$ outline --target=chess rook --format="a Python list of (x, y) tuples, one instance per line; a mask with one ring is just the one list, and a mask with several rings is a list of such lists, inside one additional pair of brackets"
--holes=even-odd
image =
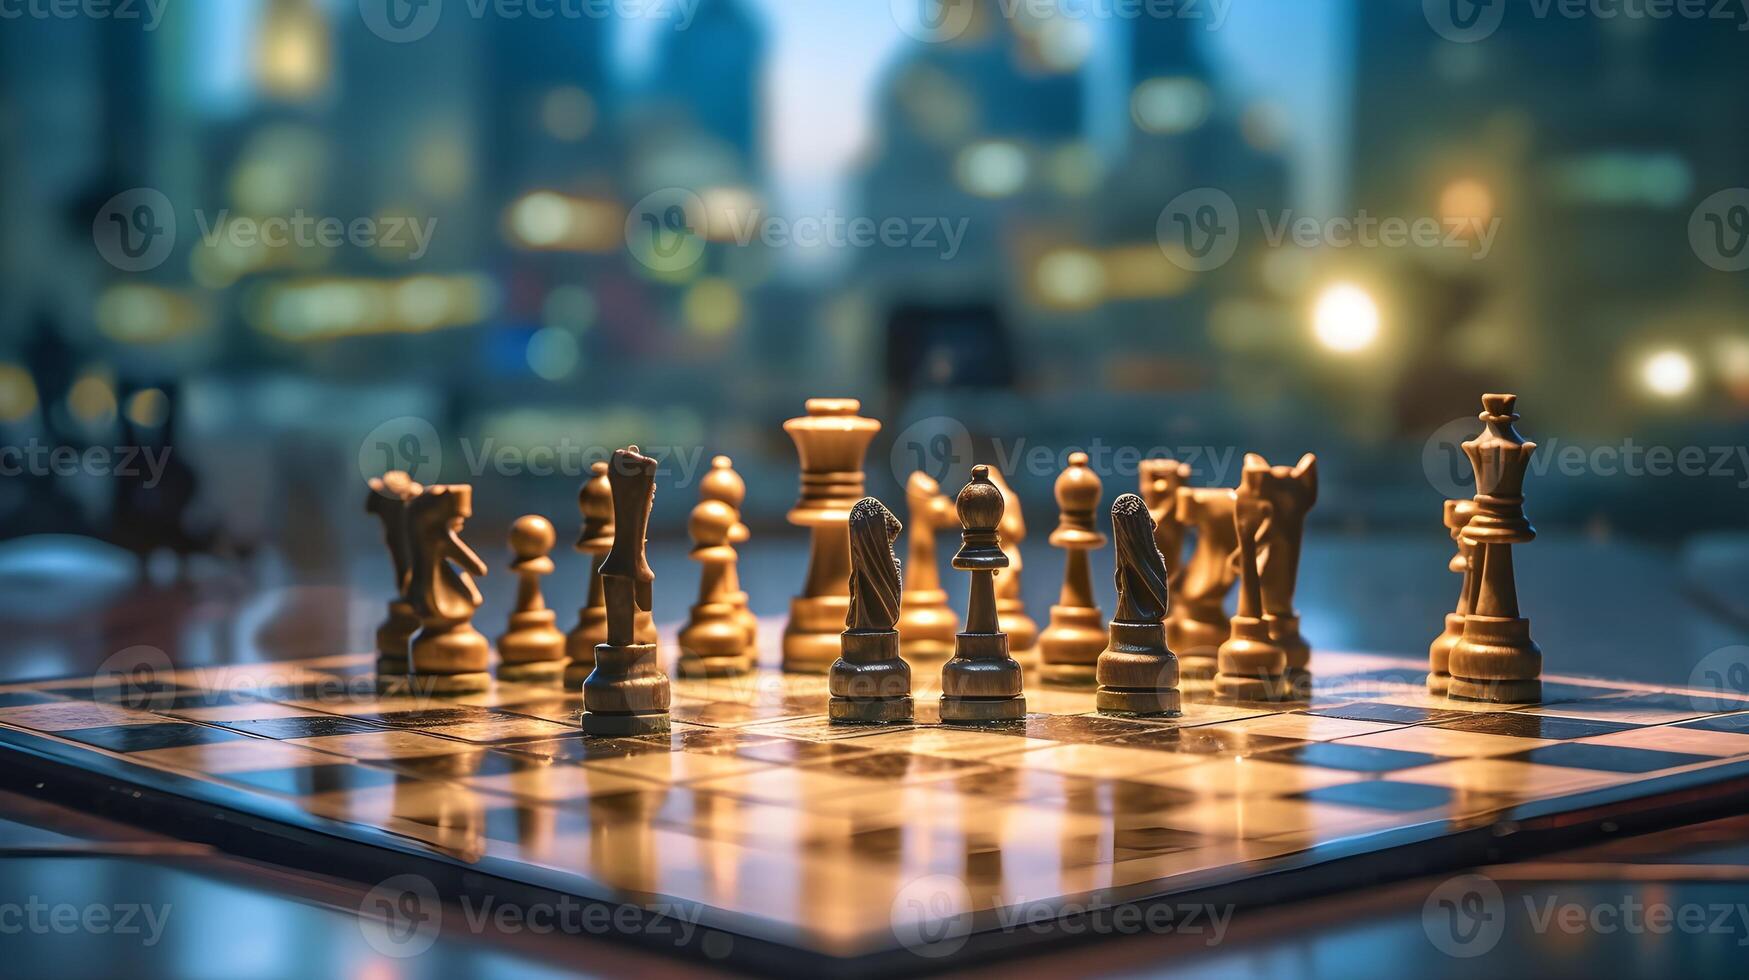
[(1524, 513), (1522, 488), (1526, 470), (1536, 446), (1516, 432), (1515, 394), (1487, 394), (1482, 397), (1484, 432), (1461, 445), (1473, 468), (1476, 480), (1475, 511), (1460, 534), (1471, 549), (1469, 612), (1465, 615), (1462, 637), (1450, 652), (1448, 696), (1458, 699), (1505, 703), (1526, 703), (1540, 699), (1542, 656), (1531, 636), (1529, 620), (1520, 616), (1513, 562), (1513, 545), (1532, 542), (1536, 532)]
[(1054, 491), (1059, 510), (1059, 523), (1049, 536), (1049, 544), (1065, 550), (1064, 579), (1058, 603), (1051, 607), (1049, 624), (1040, 637), (1041, 676), (1046, 682), (1064, 685), (1089, 686), (1095, 683), (1095, 664), (1100, 653), (1106, 648), (1107, 636), (1103, 615), (1094, 600), (1090, 573), (1089, 552), (1104, 546), (1107, 538), (1096, 529), (1095, 516), (1103, 489), (1101, 480), (1088, 466), (1087, 453), (1071, 453), (1069, 464), (1056, 481)]
[(841, 655), (829, 669), (828, 719), (835, 724), (910, 722), (914, 715), (910, 665), (901, 657), (900, 634), (896, 627), (901, 608), (902, 580), (900, 565), (892, 546), (903, 526), (877, 499), (870, 497), (853, 505), (848, 521), (850, 548), (849, 608), (841, 641)]
[(702, 500), (691, 513), (689, 532), (694, 545), (689, 557), (702, 565), (698, 597), (678, 638), (681, 649), (679, 672), (686, 676), (732, 676), (748, 672), (754, 662), (748, 651), (748, 634), (737, 603), (736, 568), (738, 557), (730, 539), (738, 519), (735, 510), (721, 500)]
[(1002, 546), (1010, 561), (1009, 567), (997, 575), (996, 594), (1000, 629), (1009, 637), (1010, 651), (1017, 659), (1026, 662), (1037, 647), (1039, 632), (1037, 624), (1027, 613), (1022, 595), (1022, 544), (1026, 536), (1025, 520), (1019, 499), (997, 468), (990, 468), (989, 477), (1004, 497), (1004, 512), (999, 530)]
[(1096, 706), (1102, 714), (1175, 715), (1181, 711), (1178, 660), (1167, 645), (1164, 623), (1169, 607), (1169, 587), (1165, 562), (1156, 542), (1155, 525), (1146, 503), (1136, 494), (1123, 494), (1114, 501), (1111, 512), (1116, 568), (1115, 575), (1118, 603), (1115, 617), (1109, 625), (1109, 643), (1096, 662)]
[(914, 664), (936, 667), (952, 654), (958, 621), (940, 581), (935, 540), (941, 529), (955, 523), (953, 504), (940, 490), (937, 481), (920, 471), (914, 471), (907, 480), (906, 499), (908, 517), (906, 566), (910, 573), (904, 589), (898, 626), (901, 654)]
[(1294, 603), (1307, 512), (1316, 504), (1318, 489), (1317, 459), (1311, 452), (1303, 455), (1294, 466), (1271, 466), (1262, 456), (1251, 452), (1244, 458), (1243, 469), (1259, 473), (1255, 479), (1259, 494), (1270, 506), (1257, 543), (1265, 624), (1269, 627), (1271, 639), (1281, 647), (1287, 659), (1286, 679), (1293, 692), (1310, 693), (1310, 646), (1300, 632), (1300, 619)]
[(472, 487), (467, 485), (432, 486), (408, 503), (408, 519), (413, 551), (411, 598), (422, 627), (410, 643), (410, 689), (421, 694), (473, 693), (490, 687), (490, 643), (472, 626), (472, 618), (483, 600), (473, 578), (487, 574), (487, 567), (459, 536), (471, 514)]
[(1254, 469), (1244, 473), (1238, 491), (1223, 491), (1231, 496), (1238, 559), (1240, 592), (1237, 609), (1230, 622), (1229, 636), (1217, 650), (1217, 672), (1212, 683), (1217, 697), (1241, 700), (1276, 700), (1286, 695), (1286, 653), (1273, 639), (1263, 616), (1261, 575), (1258, 564), (1258, 538), (1271, 507), (1262, 494), (1262, 472)]
[(385, 544), (390, 554), (396, 587), (387, 607), (387, 617), (375, 633), (378, 686), (387, 691), (404, 687), (409, 666), (409, 647), (413, 636), (421, 626), (409, 596), (413, 564), (407, 509), (409, 502), (425, 490), (405, 472), (391, 471), (371, 480), (364, 509), (379, 519), (383, 529)]
[(863, 460), (870, 442), (882, 427), (878, 421), (859, 416), (859, 400), (818, 398), (806, 401), (806, 415), (786, 421), (784, 427), (797, 448), (801, 473), (799, 499), (788, 515), (789, 522), (810, 529), (810, 552), (802, 593), (793, 598), (782, 644), (784, 671), (823, 674), (839, 656), (843, 623), (848, 612), (849, 542), (847, 527), (850, 508), (864, 496)]
[(647, 529), (655, 491), (656, 460), (640, 453), (636, 445), (614, 452), (608, 470), (615, 530), (613, 546), (600, 566), (607, 617), (607, 639), (595, 649), (595, 667), (583, 683), (583, 730), (590, 735), (642, 735), (669, 730), (670, 684), (657, 659), (657, 644), (639, 636), (640, 615), (649, 617), (654, 577), (646, 559)]
[[(712, 458), (711, 468), (700, 481), (700, 500), (716, 500), (728, 505), (735, 513), (735, 522), (729, 533), (728, 543), (736, 548), (750, 540), (750, 530), (742, 519), (742, 509), (746, 494), (746, 481), (734, 470), (732, 459), (724, 454)], [(736, 620), (742, 624), (745, 634), (745, 656), (750, 664), (758, 661), (757, 618), (751, 611), (748, 594), (739, 585), (738, 562), (726, 568), (724, 589), (731, 597), (736, 609)]]
[(1007, 636), (999, 630), (993, 576), (1009, 564), (1000, 544), (999, 527), (1005, 506), (1001, 492), (989, 479), (987, 466), (974, 466), (971, 480), (959, 493), (955, 504), (962, 527), (962, 546), (953, 558), (953, 568), (971, 573), (971, 589), (965, 629), (956, 635), (954, 655), (942, 668), (941, 720), (945, 723), (976, 723), (1022, 719), (1026, 713), (1021, 667), (1009, 654)]
[(1208, 680), (1217, 671), (1217, 650), (1230, 634), (1230, 623), (1225, 610), (1225, 599), (1235, 580), (1235, 554), (1238, 548), (1234, 513), (1235, 493), (1223, 488), (1183, 487), (1178, 490), (1177, 518), (1182, 525), (1196, 529), (1196, 541), (1181, 577), (1180, 594), (1167, 623), (1168, 643), (1180, 657), (1181, 675), (1187, 679)]
[(1443, 510), (1445, 527), (1456, 545), (1456, 551), (1448, 563), (1448, 570), (1464, 576), (1454, 612), (1446, 614), (1443, 631), (1429, 646), (1429, 672), (1426, 681), (1429, 692), (1436, 695), (1447, 694), (1450, 679), (1449, 663), (1452, 650), (1462, 637), (1464, 620), (1469, 610), (1468, 604), (1471, 585), (1471, 546), (1463, 540), (1462, 531), (1476, 510), (1472, 499), (1455, 499), (1445, 501)]
[(508, 570), (519, 579), (516, 602), (506, 630), (497, 643), (501, 662), (497, 673), (501, 680), (546, 684), (561, 682), (566, 666), (565, 635), (556, 628), (556, 613), (546, 605), (541, 588), (541, 580), (556, 568), (549, 554), (556, 541), (556, 533), (551, 523), (539, 515), (525, 515), (513, 523), (508, 542), (514, 557)]

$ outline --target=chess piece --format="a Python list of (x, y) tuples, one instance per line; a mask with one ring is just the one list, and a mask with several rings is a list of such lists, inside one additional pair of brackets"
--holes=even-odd
[(459, 536), (471, 511), (472, 486), (465, 485), (431, 486), (408, 503), (407, 512), (413, 552), (411, 598), (422, 627), (411, 642), (409, 682), (414, 691), (424, 694), (470, 693), (486, 690), (490, 684), (489, 664), (491, 651), (488, 641), (472, 625), (471, 620), (483, 600), (473, 578), (487, 574), (487, 567)]
[(1021, 667), (1009, 654), (1008, 637), (999, 630), (993, 576), (1009, 564), (1000, 544), (999, 527), (1004, 507), (1003, 496), (988, 477), (988, 466), (973, 466), (972, 479), (959, 493), (955, 506), (962, 526), (962, 546), (952, 560), (953, 568), (971, 573), (971, 588), (965, 629), (956, 635), (953, 657), (942, 667), (942, 694), (939, 705), (942, 723), (976, 723), (1023, 719), (1025, 712)]
[(1170, 605), (1176, 607), (1180, 601), (1178, 589), (1183, 576), (1185, 528), (1178, 520), (1177, 511), (1178, 488), (1186, 485), (1192, 474), (1190, 465), (1166, 458), (1142, 460), (1139, 469), (1139, 493), (1155, 523), (1155, 541), (1167, 568)]
[(498, 676), (501, 680), (534, 683), (555, 683), (561, 680), (565, 669), (565, 635), (556, 628), (556, 613), (546, 605), (539, 581), (555, 569), (550, 554), (557, 535), (550, 522), (537, 515), (525, 515), (513, 524), (508, 541), (515, 560), (507, 567), (518, 579), (518, 590), (507, 630), (498, 641), (500, 660)]
[(589, 573), (585, 604), (579, 611), (578, 624), (567, 634), (566, 653), (570, 662), (565, 672), (565, 687), (577, 690), (594, 665), (594, 647), (606, 639), (606, 611), (598, 566), (601, 560), (612, 547), (614, 534), (611, 493), (606, 461), (596, 461), (591, 468), (591, 476), (579, 488), (578, 507), (583, 519), (582, 529), (573, 549), (588, 556)]
[(902, 583), (900, 566), (892, 546), (903, 526), (877, 499), (870, 497), (853, 505), (848, 519), (850, 547), (849, 609), (841, 641), (841, 655), (829, 670), (829, 716), (831, 723), (885, 723), (908, 722), (913, 718), (910, 665), (900, 656), (900, 635), (896, 628), (901, 608)]
[(790, 522), (810, 529), (810, 552), (802, 593), (792, 599), (790, 615), (783, 636), (783, 670), (791, 672), (825, 674), (839, 656), (840, 636), (848, 609), (849, 543), (847, 525), (850, 509), (864, 494), (863, 460), (870, 442), (881, 427), (878, 421), (856, 415), (862, 405), (855, 399), (814, 398), (806, 402), (807, 415), (785, 421), (784, 428), (796, 446), (801, 468), (800, 497), (787, 516)]
[(391, 689), (403, 686), (409, 669), (409, 645), (420, 624), (409, 597), (412, 569), (411, 545), (407, 517), (407, 505), (425, 489), (405, 472), (392, 471), (370, 481), (365, 509), (381, 522), (395, 577), (395, 593), (388, 603), (387, 617), (376, 632), (378, 684), (380, 688)]
[(639, 614), (650, 615), (654, 576), (646, 560), (647, 528), (655, 492), (656, 461), (631, 446), (614, 452), (608, 468), (615, 532), (613, 546), (599, 567), (607, 613), (607, 639), (595, 648), (595, 667), (583, 683), (583, 730), (588, 735), (630, 736), (665, 732), (669, 727), (670, 684), (657, 661), (657, 644), (638, 635)]
[(1051, 607), (1049, 624), (1040, 636), (1041, 676), (1047, 682), (1065, 685), (1092, 685), (1095, 681), (1095, 663), (1108, 642), (1102, 614), (1093, 597), (1088, 552), (1104, 546), (1107, 538), (1096, 529), (1095, 516), (1102, 490), (1102, 480), (1088, 467), (1087, 453), (1071, 453), (1068, 467), (1059, 475), (1054, 488), (1060, 514), (1059, 523), (1049, 536), (1049, 543), (1066, 551), (1063, 585), (1058, 603)]
[(1178, 660), (1167, 645), (1164, 622), (1169, 606), (1169, 588), (1165, 562), (1156, 542), (1156, 528), (1146, 503), (1136, 494), (1123, 494), (1114, 501), (1111, 512), (1116, 565), (1115, 577), (1118, 600), (1116, 614), (1109, 626), (1109, 643), (1096, 662), (1096, 704), (1101, 713), (1148, 715), (1177, 715), (1180, 711)]
[(952, 654), (954, 638), (958, 625), (957, 617), (948, 604), (947, 594), (941, 586), (936, 556), (936, 538), (941, 529), (953, 521), (953, 504), (940, 490), (936, 481), (921, 471), (913, 471), (907, 481), (906, 494), (908, 525), (906, 566), (909, 570), (909, 580), (905, 583), (898, 626), (902, 654), (911, 662), (937, 666)]
[(1474, 470), (1476, 479), (1475, 512), (1462, 530), (1462, 540), (1472, 548), (1469, 611), (1465, 616), (1462, 637), (1450, 653), (1448, 696), (1457, 699), (1506, 703), (1531, 703), (1541, 698), (1541, 651), (1530, 635), (1529, 620), (1520, 616), (1511, 547), (1534, 540), (1535, 531), (1524, 513), (1522, 488), (1526, 470), (1536, 446), (1516, 432), (1515, 394), (1487, 394), (1482, 397), (1484, 432), (1461, 445)]
[(1469, 609), (1468, 603), (1471, 586), (1471, 562), (1472, 546), (1463, 539), (1462, 531), (1476, 511), (1474, 501), (1469, 499), (1449, 499), (1444, 502), (1444, 524), (1456, 546), (1456, 551), (1448, 563), (1448, 570), (1463, 575), (1461, 588), (1454, 613), (1446, 613), (1443, 632), (1430, 644), (1427, 686), (1430, 694), (1445, 695), (1450, 684), (1449, 663), (1451, 652), (1462, 637), (1464, 621)]
[(1251, 452), (1244, 457), (1244, 470), (1259, 470), (1258, 491), (1270, 506), (1258, 543), (1264, 614), (1273, 641), (1282, 648), (1287, 658), (1287, 682), (1295, 692), (1309, 692), (1310, 646), (1300, 633), (1300, 621), (1294, 602), (1306, 515), (1316, 502), (1318, 490), (1317, 456), (1305, 453), (1294, 466), (1270, 466), (1262, 456)]
[(736, 570), (738, 556), (730, 540), (739, 515), (725, 502), (707, 499), (700, 502), (690, 515), (689, 530), (694, 546), (689, 556), (702, 565), (698, 597), (678, 638), (681, 651), (679, 670), (685, 676), (723, 677), (742, 674), (751, 669), (753, 661), (749, 654), (747, 629), (737, 605)]
[[(733, 468), (733, 460), (724, 454), (712, 458), (711, 468), (700, 481), (700, 500), (714, 500), (722, 502), (734, 510), (736, 517), (729, 534), (727, 543), (738, 548), (750, 539), (750, 530), (743, 521), (741, 515), (746, 493), (746, 483)], [(740, 587), (737, 563), (726, 568), (724, 589), (731, 597), (736, 609), (736, 617), (746, 632), (745, 655), (750, 666), (758, 662), (757, 617), (751, 612), (748, 594)]]
[(1237, 548), (1240, 590), (1237, 610), (1231, 618), (1229, 636), (1217, 650), (1218, 671), (1213, 680), (1213, 690), (1218, 697), (1242, 700), (1276, 700), (1286, 694), (1286, 653), (1272, 638), (1263, 616), (1261, 575), (1258, 564), (1258, 535), (1271, 509), (1261, 486), (1262, 470), (1244, 471), (1238, 491), (1221, 491), (1232, 496), (1232, 510)]
[(1027, 614), (1022, 594), (1022, 543), (1026, 536), (1024, 516), (1017, 496), (997, 468), (990, 468), (989, 477), (1004, 497), (1004, 512), (999, 531), (1003, 549), (1009, 558), (1009, 567), (996, 578), (996, 593), (999, 624), (1002, 632), (1008, 635), (1011, 653), (1020, 661), (1037, 648), (1039, 630), (1037, 623)]
[(1221, 488), (1185, 487), (1178, 491), (1177, 517), (1181, 524), (1196, 529), (1196, 542), (1184, 569), (1180, 589), (1182, 603), (1176, 606), (1168, 622), (1168, 643), (1180, 657), (1181, 675), (1188, 679), (1206, 680), (1216, 673), (1218, 648), (1229, 636), (1229, 623), (1225, 610), (1225, 598), (1236, 578), (1233, 557), (1237, 549), (1233, 491)]

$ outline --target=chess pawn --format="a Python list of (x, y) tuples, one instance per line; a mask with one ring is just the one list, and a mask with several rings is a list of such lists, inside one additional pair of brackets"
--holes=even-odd
[(990, 479), (1004, 496), (1004, 512), (999, 531), (1004, 552), (1009, 556), (1010, 565), (996, 580), (996, 596), (1000, 628), (1009, 638), (1011, 652), (1019, 660), (1029, 660), (1038, 643), (1039, 627), (1027, 613), (1022, 595), (1022, 544), (1026, 536), (1025, 520), (1019, 499), (997, 468), (989, 470)]
[(1529, 620), (1520, 615), (1513, 562), (1512, 546), (1533, 541), (1536, 532), (1524, 514), (1522, 485), (1535, 445), (1516, 432), (1515, 394), (1487, 394), (1482, 397), (1484, 432), (1461, 445), (1476, 474), (1475, 511), (1461, 533), (1462, 541), (1471, 547), (1469, 610), (1464, 619), (1463, 634), (1450, 653), (1448, 696), (1457, 699), (1506, 703), (1534, 702), (1541, 697), (1541, 650), (1531, 638)]
[(942, 694), (939, 706), (942, 723), (976, 723), (1024, 719), (1025, 711), (1021, 666), (1009, 655), (1007, 636), (1000, 631), (994, 589), (994, 575), (1009, 564), (1000, 544), (999, 527), (1004, 508), (1003, 495), (988, 478), (988, 466), (974, 466), (971, 481), (959, 493), (956, 505), (962, 528), (962, 546), (952, 560), (954, 569), (971, 572), (971, 589), (965, 630), (956, 635), (954, 655), (942, 668)]
[(1224, 488), (1184, 487), (1178, 490), (1177, 518), (1182, 525), (1196, 528), (1196, 542), (1181, 576), (1180, 595), (1167, 624), (1168, 643), (1180, 658), (1181, 675), (1187, 679), (1208, 680), (1217, 670), (1217, 649), (1229, 637), (1230, 625), (1225, 609), (1225, 598), (1235, 580), (1234, 555), (1238, 547), (1234, 511), (1235, 493)]
[(512, 525), (509, 542), (514, 558), (508, 569), (519, 578), (515, 609), (509, 618), (508, 630), (497, 642), (501, 661), (497, 673), (501, 680), (534, 683), (557, 683), (562, 679), (566, 665), (565, 648), (566, 636), (556, 628), (556, 614), (545, 602), (540, 583), (555, 567), (549, 553), (556, 542), (556, 533), (551, 523), (537, 515), (525, 515)]
[(1230, 634), (1217, 650), (1218, 671), (1213, 680), (1213, 691), (1219, 697), (1240, 700), (1277, 700), (1286, 693), (1286, 654), (1273, 640), (1263, 616), (1261, 577), (1258, 566), (1258, 534), (1271, 509), (1262, 496), (1259, 471), (1244, 472), (1239, 491), (1222, 491), (1232, 495), (1240, 588), (1237, 612), (1231, 617)]
[(1049, 543), (1066, 551), (1063, 587), (1057, 604), (1051, 607), (1049, 624), (1040, 637), (1041, 677), (1049, 683), (1081, 686), (1095, 683), (1095, 663), (1108, 642), (1103, 616), (1093, 597), (1088, 553), (1105, 545), (1106, 537), (1096, 529), (1095, 514), (1102, 491), (1102, 480), (1088, 467), (1088, 454), (1078, 451), (1069, 457), (1069, 466), (1059, 475), (1054, 488), (1060, 514), (1058, 524), (1049, 537)]
[(578, 622), (566, 636), (566, 653), (570, 662), (565, 671), (565, 687), (577, 690), (594, 665), (594, 648), (606, 639), (606, 609), (598, 565), (613, 545), (614, 531), (611, 489), (607, 474), (609, 465), (603, 460), (592, 463), (590, 478), (579, 488), (578, 507), (583, 520), (581, 531), (573, 549), (587, 556), (589, 570), (585, 604), (580, 608)]
[(649, 616), (654, 577), (646, 558), (648, 520), (654, 499), (657, 461), (632, 447), (615, 451), (608, 470), (615, 531), (613, 546), (599, 567), (607, 613), (607, 639), (595, 649), (594, 667), (583, 683), (583, 728), (586, 735), (624, 736), (663, 733), (669, 729), (670, 684), (658, 661), (656, 643), (639, 635), (640, 613)]
[(829, 718), (833, 724), (909, 722), (914, 718), (910, 666), (901, 656), (900, 635), (896, 628), (901, 608), (902, 583), (899, 563), (892, 546), (903, 526), (876, 498), (865, 498), (853, 506), (848, 522), (850, 545), (850, 605), (841, 639), (841, 655), (829, 670)]
[(735, 572), (738, 555), (729, 540), (738, 518), (733, 508), (719, 500), (702, 500), (693, 510), (688, 527), (694, 546), (689, 556), (702, 565), (698, 597), (678, 638), (681, 651), (678, 670), (685, 676), (718, 677), (743, 674), (753, 666), (747, 644), (747, 631), (736, 604)]
[(901, 653), (911, 662), (937, 665), (951, 655), (958, 621), (941, 586), (936, 556), (936, 538), (941, 529), (954, 520), (952, 503), (940, 490), (937, 482), (921, 471), (914, 471), (907, 480), (906, 499), (909, 519), (906, 566), (910, 572), (903, 594), (898, 625)]
[(783, 670), (791, 672), (826, 673), (840, 653), (842, 625), (848, 610), (849, 545), (847, 527), (850, 508), (864, 495), (863, 461), (869, 444), (882, 427), (878, 421), (858, 416), (859, 400), (818, 398), (806, 401), (806, 416), (786, 420), (784, 427), (797, 448), (801, 472), (799, 499), (788, 515), (789, 522), (810, 529), (810, 552), (802, 593), (793, 598), (783, 637)]
[(370, 481), (365, 510), (378, 518), (383, 527), (385, 543), (390, 553), (395, 581), (395, 591), (387, 606), (387, 617), (376, 632), (378, 686), (384, 689), (393, 689), (404, 686), (409, 667), (409, 646), (421, 623), (408, 596), (412, 573), (412, 551), (407, 516), (407, 504), (425, 490), (404, 471), (391, 471)]
[[(750, 530), (741, 517), (746, 491), (745, 480), (734, 470), (732, 459), (724, 454), (712, 458), (711, 468), (700, 481), (700, 499), (721, 501), (735, 511), (736, 519), (726, 542), (738, 548), (750, 539)], [(745, 648), (748, 664), (754, 664), (758, 662), (757, 617), (751, 612), (748, 594), (739, 586), (738, 563), (727, 568), (725, 589), (731, 596), (736, 608), (736, 618), (743, 626), (746, 636)]]
[(1116, 561), (1117, 612), (1109, 627), (1109, 643), (1098, 659), (1096, 705), (1101, 713), (1148, 715), (1177, 715), (1180, 711), (1178, 659), (1168, 647), (1163, 623), (1169, 607), (1169, 589), (1165, 561), (1156, 543), (1156, 527), (1144, 500), (1135, 494), (1123, 494), (1115, 500), (1111, 512)]
[(1306, 516), (1317, 500), (1318, 478), (1315, 455), (1307, 453), (1293, 466), (1270, 466), (1263, 456), (1252, 453), (1246, 455), (1243, 468), (1260, 472), (1257, 483), (1261, 497), (1271, 505), (1258, 542), (1264, 616), (1273, 640), (1287, 655), (1287, 681), (1296, 692), (1310, 691), (1310, 648), (1300, 631), (1300, 620), (1294, 601)]
[(1446, 613), (1443, 632), (1430, 644), (1427, 686), (1430, 693), (1436, 695), (1446, 695), (1450, 679), (1449, 668), (1450, 653), (1462, 637), (1465, 617), (1467, 613), (1471, 581), (1471, 546), (1463, 540), (1462, 531), (1475, 512), (1474, 501), (1467, 499), (1453, 499), (1444, 502), (1444, 524), (1456, 546), (1456, 551), (1448, 563), (1448, 570), (1463, 576), (1463, 582), (1454, 612)]
[(410, 686), (419, 693), (436, 694), (468, 693), (486, 690), (490, 684), (489, 664), (491, 651), (488, 641), (470, 623), (482, 600), (473, 578), (487, 574), (487, 567), (459, 536), (471, 514), (472, 487), (467, 485), (430, 486), (408, 504), (409, 529), (414, 551), (411, 591), (414, 609), (422, 624), (410, 647)]

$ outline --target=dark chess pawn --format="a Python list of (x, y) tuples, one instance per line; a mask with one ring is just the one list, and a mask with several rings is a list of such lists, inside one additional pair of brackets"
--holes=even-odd
[(1429, 672), (1426, 681), (1429, 693), (1444, 696), (1447, 692), (1450, 679), (1449, 666), (1450, 654), (1462, 637), (1471, 588), (1471, 545), (1463, 539), (1462, 532), (1475, 512), (1475, 505), (1472, 499), (1447, 499), (1443, 508), (1444, 524), (1456, 547), (1456, 552), (1448, 562), (1448, 571), (1462, 575), (1462, 584), (1454, 612), (1446, 613), (1443, 632), (1429, 646)]
[(1165, 561), (1156, 544), (1155, 524), (1143, 499), (1134, 494), (1123, 494), (1114, 501), (1111, 512), (1116, 558), (1117, 612), (1109, 627), (1109, 644), (1097, 660), (1097, 708), (1102, 714), (1177, 715), (1180, 711), (1178, 659), (1168, 647), (1163, 623), (1169, 608), (1169, 589)]
[(1244, 471), (1239, 491), (1223, 491), (1232, 496), (1240, 587), (1237, 611), (1230, 619), (1230, 635), (1217, 650), (1218, 671), (1213, 680), (1213, 692), (1220, 698), (1255, 701), (1280, 699), (1287, 694), (1285, 651), (1273, 640), (1263, 614), (1261, 577), (1258, 567), (1257, 536), (1269, 513), (1269, 503), (1261, 497), (1260, 471)]
[(1023, 719), (1026, 707), (1021, 667), (1009, 654), (1007, 636), (1000, 631), (994, 588), (994, 574), (1008, 566), (1008, 558), (1001, 548), (998, 530), (1005, 506), (1001, 492), (989, 479), (987, 466), (974, 466), (971, 481), (960, 492), (956, 504), (962, 528), (962, 546), (953, 559), (953, 568), (971, 573), (971, 589), (965, 630), (956, 635), (954, 655), (942, 668), (941, 720), (945, 723), (977, 723)]
[(614, 546), (600, 565), (607, 619), (607, 639), (595, 649), (595, 667), (583, 683), (583, 729), (587, 735), (624, 736), (660, 733), (669, 730), (670, 684), (658, 661), (656, 644), (639, 636), (640, 621), (650, 618), (654, 576), (646, 560), (648, 522), (654, 498), (657, 461), (632, 446), (615, 452), (608, 467), (615, 528)]
[(1310, 646), (1300, 632), (1300, 618), (1294, 602), (1307, 514), (1316, 503), (1318, 490), (1317, 457), (1308, 452), (1293, 466), (1271, 466), (1263, 456), (1250, 452), (1243, 461), (1245, 471), (1258, 471), (1257, 483), (1259, 495), (1270, 504), (1269, 515), (1260, 533), (1258, 558), (1265, 620), (1273, 641), (1282, 648), (1287, 659), (1287, 683), (1297, 695), (1310, 694)]
[(694, 546), (689, 556), (702, 565), (698, 597), (678, 638), (681, 649), (679, 672), (684, 676), (716, 677), (740, 675), (751, 669), (753, 661), (748, 654), (748, 633), (736, 601), (735, 573), (738, 556), (730, 540), (738, 518), (734, 509), (720, 500), (702, 500), (693, 510), (688, 527)]
[(1049, 623), (1040, 637), (1041, 677), (1048, 683), (1087, 687), (1095, 682), (1095, 662), (1107, 643), (1105, 622), (1093, 596), (1089, 559), (1090, 552), (1104, 546), (1107, 538), (1096, 529), (1095, 518), (1102, 491), (1102, 480), (1089, 468), (1087, 453), (1075, 452), (1053, 487), (1059, 510), (1059, 523), (1048, 538), (1051, 545), (1065, 550), (1064, 578), (1059, 600), (1051, 609)]
[(505, 632), (497, 642), (501, 661), (497, 672), (500, 680), (541, 684), (555, 684), (561, 681), (566, 667), (565, 635), (556, 628), (556, 613), (546, 605), (541, 588), (541, 580), (555, 569), (550, 553), (557, 539), (553, 524), (538, 515), (525, 515), (512, 525), (509, 542), (514, 558), (508, 569), (519, 579), (516, 602)]
[(892, 545), (902, 529), (901, 523), (875, 498), (864, 498), (852, 507), (849, 519), (850, 557), (850, 606), (841, 640), (841, 655), (829, 670), (829, 718), (833, 724), (910, 722), (913, 717), (910, 665), (900, 656), (900, 637), (896, 627), (901, 606), (902, 576)]
[[(742, 519), (742, 510), (746, 494), (746, 481), (734, 470), (732, 459), (724, 454), (713, 457), (710, 471), (700, 481), (700, 500), (714, 500), (722, 502), (734, 510), (736, 517), (728, 537), (728, 543), (738, 549), (750, 539), (750, 530)], [(725, 589), (732, 593), (738, 621), (742, 623), (746, 634), (745, 655), (750, 665), (758, 661), (758, 619), (750, 610), (749, 596), (740, 586), (737, 566), (731, 566), (727, 571)]]
[(410, 667), (409, 649), (412, 638), (421, 625), (409, 596), (413, 565), (407, 514), (407, 504), (425, 490), (404, 471), (391, 471), (370, 481), (365, 510), (376, 516), (383, 526), (384, 540), (391, 557), (395, 581), (394, 597), (388, 603), (387, 617), (376, 632), (378, 687), (386, 691), (404, 688)]
[(408, 518), (414, 559), (410, 594), (422, 627), (411, 642), (409, 685), (420, 695), (482, 692), (490, 687), (490, 644), (470, 622), (483, 600), (473, 579), (487, 574), (487, 567), (459, 536), (471, 514), (471, 485), (444, 485), (430, 487), (408, 504)]

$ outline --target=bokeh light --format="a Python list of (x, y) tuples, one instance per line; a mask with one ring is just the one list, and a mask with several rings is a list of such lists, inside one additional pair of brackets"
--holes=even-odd
[(1378, 338), (1381, 326), (1381, 314), (1376, 300), (1360, 286), (1347, 282), (1330, 285), (1318, 296), (1313, 309), (1313, 333), (1320, 344), (1331, 351), (1348, 354), (1360, 352), (1372, 347)]
[(1694, 362), (1688, 354), (1679, 350), (1669, 349), (1653, 353), (1646, 358), (1641, 367), (1641, 380), (1649, 392), (1661, 398), (1674, 399), (1688, 394), (1694, 386), (1696, 372)]

